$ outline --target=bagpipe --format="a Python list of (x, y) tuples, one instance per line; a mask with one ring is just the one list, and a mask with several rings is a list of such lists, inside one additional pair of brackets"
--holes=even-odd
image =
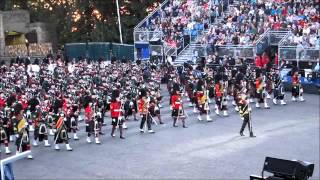
[(46, 136), (48, 134), (47, 125), (48, 127), (47, 123), (42, 120), (39, 124), (39, 134), (41, 135), (45, 134)]
[(220, 90), (222, 91), (221, 94), (222, 94), (221, 103), (221, 108), (222, 110), (222, 106), (227, 106), (228, 101), (227, 98), (228, 94), (226, 93), (228, 93), (227, 89), (228, 89), (229, 82), (228, 81), (224, 81), (222, 85)]
[(274, 89), (277, 93), (279, 95), (285, 95), (285, 93), (283, 89), (283, 80), (280, 75), (276, 74), (273, 75), (273, 80), (272, 80), (274, 83)]
[(58, 144), (57, 143), (59, 137), (61, 140), (68, 140), (68, 136), (64, 121), (65, 121), (63, 115), (60, 115), (56, 123), (55, 122), (56, 132), (57, 133), (54, 141), (54, 144)]
[(44, 118), (43, 119), (42, 113), (40, 109), (39, 108), (37, 111), (37, 114), (35, 118), (34, 117), (34, 122), (35, 128), (38, 128), (39, 135), (47, 135), (48, 133), (47, 127), (48, 125), (48, 121), (45, 121), (48, 119)]
[(27, 145), (30, 143), (29, 135), (28, 132), (27, 127), (28, 129), (28, 122), (23, 118), (21, 119), (19, 120), (21, 121), (18, 121), (16, 129), (17, 129), (17, 133), (19, 134), (19, 138), (18, 138), (17, 142), (19, 142), (19, 152), (23, 151), (22, 150), (22, 146)]
[(139, 111), (142, 116), (145, 114), (147, 118), (148, 121), (148, 118), (151, 118), (152, 122), (157, 125), (158, 125), (156, 121), (152, 116), (152, 113), (150, 111), (150, 105), (151, 99), (152, 98), (149, 97), (145, 98), (145, 100), (142, 98), (139, 100), (141, 104), (140, 105), (140, 111)]
[(189, 117), (187, 113), (185, 111), (182, 99), (181, 97), (183, 96), (180, 96), (180, 100), (178, 101), (180, 101), (180, 105), (181, 109), (178, 110), (178, 119), (180, 119), (180, 118), (184, 120), (188, 118)]

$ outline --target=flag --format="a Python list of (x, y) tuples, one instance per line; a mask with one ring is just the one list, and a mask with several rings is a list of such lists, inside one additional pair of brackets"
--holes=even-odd
[(25, 119), (24, 118), (20, 120), (18, 124), (18, 132), (20, 132), (24, 127), (25, 129), (26, 123), (27, 123)]
[(62, 125), (64, 120), (63, 121), (63, 117), (60, 117), (57, 122), (56, 124), (56, 128), (59, 129), (60, 129)]

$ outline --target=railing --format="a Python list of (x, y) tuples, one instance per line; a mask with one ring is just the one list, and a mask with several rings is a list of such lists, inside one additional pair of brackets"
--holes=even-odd
[(163, 32), (161, 31), (135, 31), (134, 34), (134, 41), (135, 43), (140, 42), (148, 42), (153, 40), (160, 39), (162, 38)]
[(190, 44), (190, 48), (194, 49), (193, 50), (193, 54), (194, 52), (195, 56), (200, 57), (207, 57), (208, 53), (207, 52), (207, 46), (204, 44), (192, 44), (191, 46)]
[(221, 45), (217, 46), (217, 49), (219, 56), (229, 56), (243, 58), (248, 58), (252, 59), (255, 57), (256, 51), (255, 46), (251, 45)]
[(166, 45), (165, 44), (164, 49), (165, 56), (175, 56), (175, 58), (178, 54), (177, 49), (176, 47), (171, 47)]
[(163, 53), (164, 49), (163, 51), (163, 46), (159, 45), (151, 45), (149, 46), (150, 48), (150, 54), (153, 56), (163, 56), (164, 52)]
[(320, 49), (315, 47), (310, 47), (306, 48), (297, 46), (279, 46), (278, 53), (279, 51), (279, 60), (292, 61), (296, 61), (313, 62), (317, 62), (319, 61), (320, 53)]
[(290, 33), (289, 31), (279, 31), (267, 30), (266, 32), (261, 35), (260, 36), (258, 40), (256, 40), (254, 44), (256, 45), (256, 54), (260, 55), (261, 54), (269, 47), (272, 46), (277, 46), (287, 38)]
[(157, 12), (162, 9), (162, 7), (166, 5), (169, 1), (170, 0), (165, 0), (159, 7), (146, 17), (137, 25), (135, 26), (134, 31), (138, 30), (145, 22), (146, 24), (149, 19), (151, 17)]
[(194, 30), (189, 32), (190, 40), (192, 42), (200, 42), (202, 37), (208, 33), (208, 30)]
[[(0, 162), (1, 178), (0, 178), (1, 180), (5, 180), (6, 179), (5, 176), (5, 165), (12, 163), (16, 161), (24, 158), (31, 154), (31, 153), (30, 149), (29, 151), (26, 151), (15, 155), (2, 160)], [(13, 175), (12, 173), (11, 175)]]
[(190, 44), (186, 45), (178, 54), (178, 56), (182, 54), (190, 45)]
[(268, 34), (269, 38), (268, 36), (269, 40), (269, 45), (273, 46), (277, 46), (281, 41), (284, 38), (289, 34), (291, 33), (288, 31), (269, 31)]
[(307, 62), (319, 62), (320, 56), (320, 48), (318, 47), (305, 47), (301, 45), (297, 45), (297, 44), (293, 42), (293, 37), (294, 37), (292, 33), (287, 33), (282, 39), (279, 43), (278, 52), (279, 60), (280, 64), (283, 60), (287, 61)]
[(256, 54), (260, 55), (261, 54), (269, 47), (269, 34), (270, 30), (267, 30), (266, 32), (261, 35), (260, 36), (256, 42), (254, 43), (256, 46)]

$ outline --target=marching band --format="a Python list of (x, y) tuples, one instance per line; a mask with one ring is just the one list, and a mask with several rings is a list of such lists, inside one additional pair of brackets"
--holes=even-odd
[[(214, 111), (218, 115), (229, 116), (230, 105), (235, 107), (243, 121), (239, 135), (244, 136), (243, 130), (248, 124), (250, 137), (255, 137), (252, 129), (251, 110), (250, 103), (256, 102), (256, 108), (260, 108), (260, 104), (264, 104), (264, 108), (268, 108), (268, 96), (273, 92), (274, 96), (272, 100), (274, 104), (286, 105), (283, 83), (278, 69), (273, 69), (267, 72), (263, 69), (256, 68), (251, 65), (244, 64), (237, 67), (224, 65), (219, 67), (204, 67), (200, 65), (195, 67), (185, 63), (182, 71), (168, 64), (158, 66), (147, 64), (122, 63), (110, 64), (83, 61), (64, 64), (59, 58), (55, 61), (51, 60), (33, 64), (40, 66), (40, 71), (27, 71), (29, 65), (22, 62), (13, 63), (9, 66), (1, 65), (0, 94), (0, 143), (4, 145), (6, 154), (10, 154), (9, 142), (15, 139), (18, 153), (31, 149), (31, 145), (38, 146), (38, 142), (44, 141), (44, 146), (50, 147), (49, 136), (54, 136), (53, 146), (55, 150), (60, 150), (59, 144), (65, 144), (67, 151), (72, 151), (70, 144), (73, 140), (79, 140), (78, 133), (81, 129), (79, 125), (84, 120), (87, 137), (86, 142), (91, 143), (93, 135), (95, 144), (101, 144), (101, 138), (103, 134), (103, 127), (107, 125), (105, 122), (106, 112), (110, 110), (111, 136), (115, 137), (118, 128), (121, 139), (125, 139), (124, 132), (127, 127), (126, 122), (133, 116), (134, 121), (138, 121), (137, 113), (141, 117), (139, 132), (145, 132), (154, 133), (153, 124), (164, 124), (161, 113), (163, 97), (161, 93), (161, 80), (166, 81), (170, 97), (169, 101), (173, 123), (173, 127), (177, 127), (180, 120), (183, 128), (187, 128), (186, 121), (190, 117), (185, 110), (184, 101), (188, 101), (189, 107), (193, 107), (198, 120), (202, 121), (202, 116), (206, 115), (206, 121), (211, 122), (212, 118), (210, 104), (215, 101)], [(302, 95), (303, 91), (297, 71), (293, 71), (292, 80), (292, 101), (304, 101)], [(33, 131), (33, 140), (29, 139)], [(28, 158), (32, 158), (31, 154)]]

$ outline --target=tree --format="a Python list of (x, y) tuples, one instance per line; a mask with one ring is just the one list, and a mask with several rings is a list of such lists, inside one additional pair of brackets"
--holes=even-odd
[[(56, 33), (58, 37), (58, 41), (61, 45), (68, 42), (76, 42), (97, 41), (120, 42), (119, 37), (116, 6), (115, 0), (72, 0), (62, 1), (58, 0), (54, 1), (50, 0), (20, 0), (18, 5), (22, 9), (27, 9), (30, 11), (31, 21), (36, 22), (38, 21), (48, 23), (52, 25), (56, 28)], [(155, 6), (155, 2), (159, 4), (162, 0), (119, 0), (119, 5), (121, 8), (121, 23), (124, 43), (133, 43), (133, 30), (136, 24), (146, 17), (148, 13), (145, 9)], [(0, 3), (0, 8), (3, 7), (3, 3)], [(6, 0), (6, 2), (11, 0)]]

